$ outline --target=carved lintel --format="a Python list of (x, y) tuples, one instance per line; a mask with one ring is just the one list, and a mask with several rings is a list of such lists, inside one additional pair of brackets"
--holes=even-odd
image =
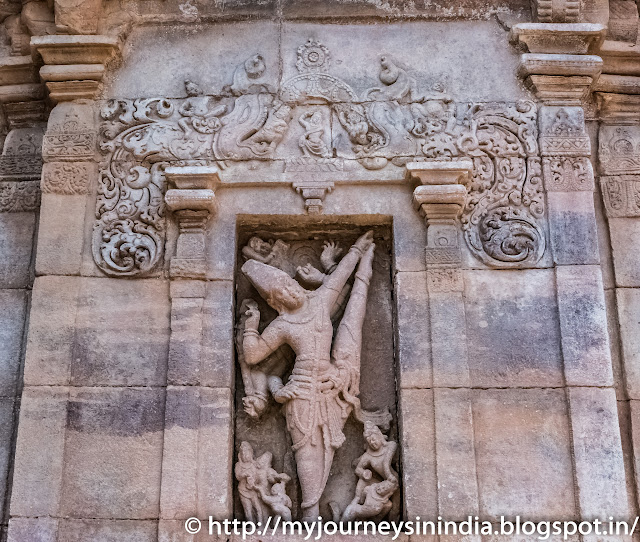
[(469, 160), (459, 160), (446, 162), (415, 162), (407, 165), (407, 169), (411, 178), (420, 180), (423, 184), (415, 188), (413, 195), (414, 206), (425, 219), (427, 226), (427, 236), (426, 261), (428, 266), (439, 266), (458, 265), (461, 260), (458, 238), (458, 219), (462, 212), (467, 194), (467, 189), (462, 183), (467, 183), (471, 177), (473, 169), (473, 163)]
[(326, 194), (331, 192), (334, 186), (334, 183), (330, 181), (311, 179), (300, 181), (293, 182), (293, 188), (304, 198), (306, 211), (310, 214), (319, 214), (322, 212), (323, 204)]
[(164, 172), (170, 185), (177, 187), (167, 190), (165, 197), (167, 208), (173, 212), (178, 224), (179, 232), (176, 249), (176, 253), (170, 264), (170, 273), (172, 277), (201, 278), (206, 277), (205, 244), (206, 227), (210, 217), (214, 214), (217, 208), (217, 203), (214, 190), (220, 181), (218, 168), (205, 166), (186, 166), (182, 167), (167, 167)]

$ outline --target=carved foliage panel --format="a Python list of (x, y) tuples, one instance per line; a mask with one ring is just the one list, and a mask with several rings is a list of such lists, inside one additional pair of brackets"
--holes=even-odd
[(347, 83), (330, 74), (330, 52), (318, 41), (310, 40), (298, 48), (296, 62), (298, 73), (275, 89), (262, 82), (266, 68), (263, 57), (255, 55), (236, 68), (231, 84), (214, 94), (206, 94), (192, 80), (185, 83), (188, 97), (181, 99), (156, 98), (109, 101), (102, 106), (99, 147), (103, 153), (94, 241), (94, 256), (99, 267), (108, 274), (119, 276), (145, 274), (154, 269), (162, 257), (164, 233), (163, 193), (165, 189), (164, 169), (167, 164), (217, 164), (223, 171), (248, 162), (256, 165), (268, 161), (271, 168), (280, 168), (304, 199), (307, 212), (320, 213), (326, 193), (332, 190), (334, 179), (348, 179), (345, 167), (375, 170), (398, 167), (415, 160), (448, 160), (467, 156), (474, 161), (474, 173), (462, 219), (465, 239), (472, 253), (487, 265), (501, 267), (536, 265), (545, 249), (545, 237), (541, 220), (544, 213), (540, 161), (537, 139), (537, 111), (533, 102), (501, 103), (455, 103), (440, 84), (430, 89), (419, 89), (411, 72), (386, 54), (381, 57), (377, 72), (378, 82), (359, 96)]

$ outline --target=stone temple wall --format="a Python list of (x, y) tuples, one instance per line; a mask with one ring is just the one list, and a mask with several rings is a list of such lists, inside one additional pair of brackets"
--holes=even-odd
[[(640, 59), (638, 7), (630, 0), (585, 0), (392, 2), (282, 0), (209, 2), (202, 0), (67, 0), (16, 2), (1, 2), (3, 42), (0, 54), (0, 98), (4, 139), (0, 166), (0, 540), (14, 542), (193, 542), (215, 538), (185, 533), (185, 518), (310, 517), (463, 520), (470, 515), (498, 523), (501, 516), (551, 520), (635, 517), (639, 509), (640, 373)], [(375, 513), (364, 509), (357, 492), (380, 495)], [(265, 476), (261, 493), (247, 481), (258, 472)], [(357, 462), (371, 461), (367, 476)]]

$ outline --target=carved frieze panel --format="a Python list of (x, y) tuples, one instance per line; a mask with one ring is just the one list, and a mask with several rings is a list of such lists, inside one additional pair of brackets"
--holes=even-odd
[(640, 175), (620, 175), (616, 176), (604, 176), (600, 178), (601, 188), (607, 216), (612, 218), (617, 217), (636, 217), (640, 216)]
[(0, 212), (23, 212), (34, 211), (38, 209), (40, 204), (40, 192), (39, 181), (0, 181)]
[[(304, 199), (307, 213), (321, 213), (325, 196), (333, 187), (333, 181), (348, 178), (346, 171), (361, 167), (372, 171), (403, 166), (410, 161), (470, 158), (475, 165), (462, 218), (464, 236), (472, 254), (488, 265), (500, 267), (536, 265), (545, 249), (541, 219), (544, 213), (536, 107), (532, 102), (502, 103), (455, 103), (440, 84), (421, 90), (409, 70), (388, 55), (381, 55), (378, 67), (371, 66), (379, 81), (359, 96), (347, 83), (330, 74), (331, 51), (314, 39), (298, 47), (295, 63), (298, 73), (275, 89), (265, 83), (265, 60), (257, 53), (236, 68), (231, 83), (215, 94), (206, 94), (194, 81), (185, 82), (188, 97), (181, 99), (152, 98), (109, 101), (102, 106), (99, 145), (105, 159), (101, 169), (94, 252), (98, 266), (109, 275), (145, 274), (153, 270), (162, 257), (164, 230), (162, 195), (165, 188), (163, 169), (168, 164), (216, 164), (223, 172), (243, 162), (253, 164), (253, 170), (266, 161), (280, 170)], [(553, 126), (555, 141), (571, 141), (585, 152), (581, 133), (577, 138), (559, 121)]]
[(95, 165), (91, 162), (48, 162), (43, 166), (41, 188), (43, 193), (50, 193), (70, 195), (80, 195), (87, 194), (88, 190), (88, 185), (93, 175), (95, 175)]
[(600, 129), (599, 146), (599, 160), (602, 174), (609, 175), (640, 174), (640, 126), (622, 126), (602, 125)]
[(589, 158), (583, 157), (552, 156), (543, 158), (543, 168), (545, 183), (545, 187), (547, 191), (558, 191), (562, 192), (575, 191), (594, 191), (594, 177), (592, 164)]

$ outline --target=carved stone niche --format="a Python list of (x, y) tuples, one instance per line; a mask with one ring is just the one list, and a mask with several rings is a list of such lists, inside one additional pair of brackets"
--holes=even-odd
[[(324, 519), (398, 519), (401, 515), (401, 494), (397, 444), (396, 377), (393, 336), (391, 225), (373, 226), (373, 250), (368, 252), (372, 234), (364, 235), (371, 228), (325, 221), (246, 223), (239, 227), (236, 281), (236, 336), (237, 370), (235, 400), (235, 478), (234, 517), (257, 520), (266, 516), (300, 519), (319, 513)], [(297, 291), (296, 283), (306, 289), (308, 307), (315, 307), (336, 284), (341, 294), (322, 318), (315, 309), (294, 314), (278, 313), (265, 300), (271, 299), (274, 285)], [(264, 331), (270, 326), (277, 331), (282, 326), (293, 342), (312, 340), (317, 356), (304, 355), (305, 346), (296, 343), (297, 356), (287, 342), (256, 364), (255, 348), (262, 349), (260, 335), (270, 342), (274, 335)], [(294, 448), (307, 452), (315, 448), (320, 457), (309, 478), (299, 474), (305, 460)], [(305, 400), (314, 395), (326, 414), (316, 411), (315, 423)], [(319, 420), (335, 420), (325, 424), (327, 441), (321, 435)], [(324, 455), (324, 446), (333, 446), (333, 458)], [(286, 390), (297, 390), (294, 401), (287, 398)], [(274, 499), (280, 504), (280, 512), (271, 504)], [(339, 286), (345, 275), (349, 277), (344, 286)], [(310, 325), (317, 331), (302, 330)], [(313, 504), (319, 495), (318, 508)]]

